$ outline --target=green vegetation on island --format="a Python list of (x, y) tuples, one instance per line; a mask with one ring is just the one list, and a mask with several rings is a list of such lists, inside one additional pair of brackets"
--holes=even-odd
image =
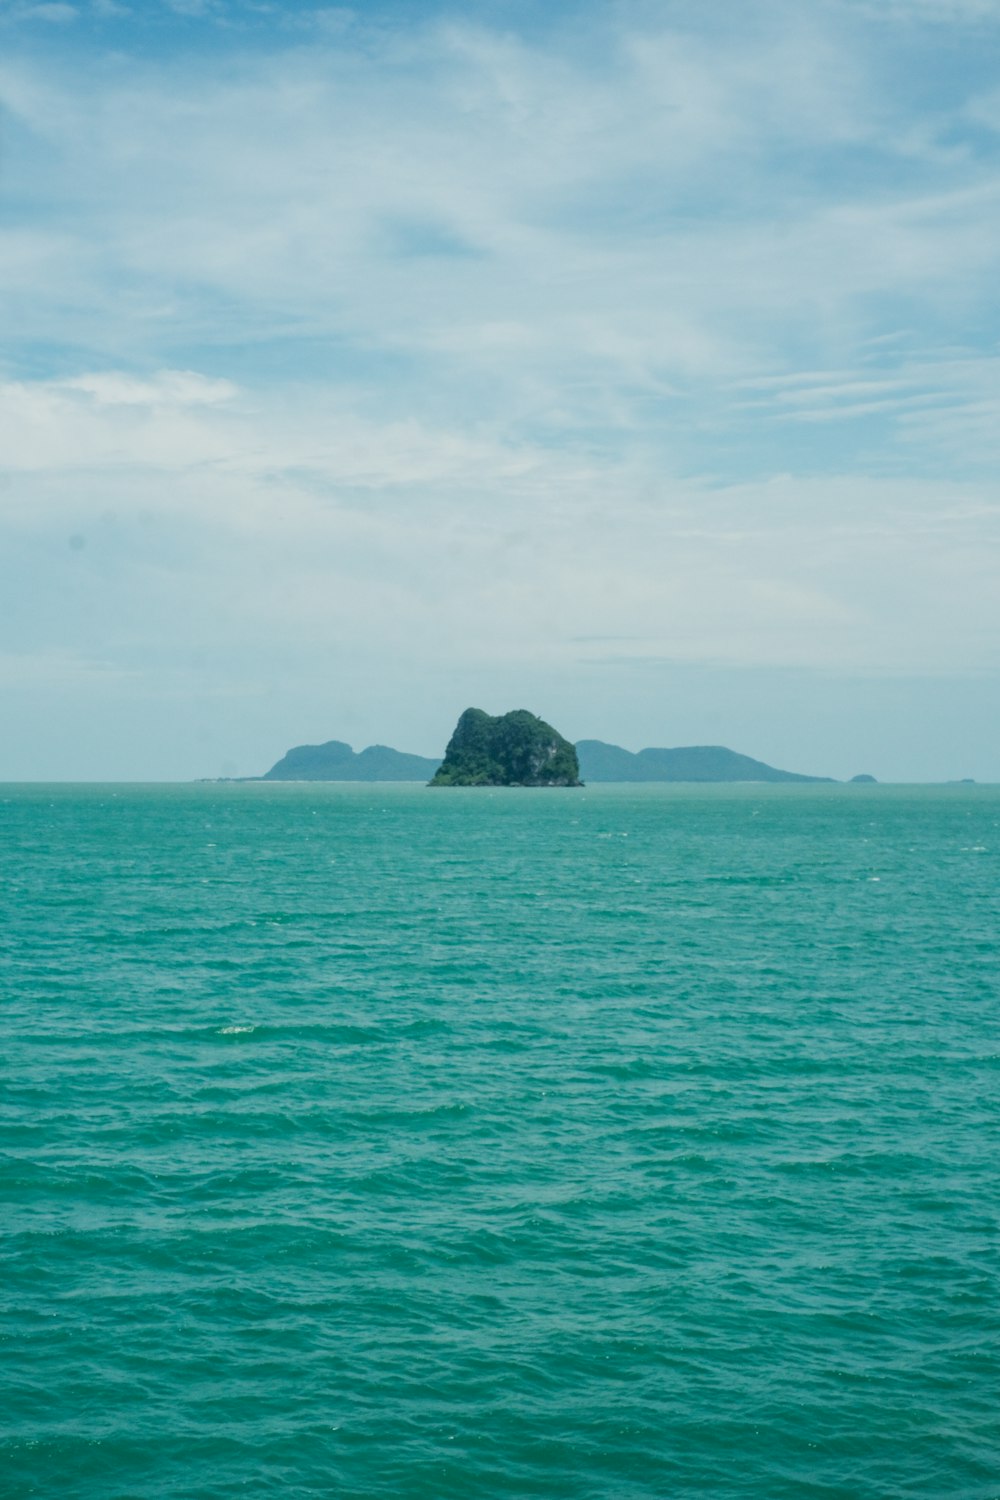
[(486, 786), (577, 787), (581, 785), (576, 749), (550, 725), (526, 710), (516, 710), (499, 717), (490, 716), (480, 709), (469, 708), (461, 716), (447, 748), (444, 761), (430, 782), (431, 786)]

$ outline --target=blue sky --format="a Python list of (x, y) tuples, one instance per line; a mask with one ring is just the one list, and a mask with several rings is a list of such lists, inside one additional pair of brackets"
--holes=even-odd
[(534, 708), (570, 735), (640, 745), (718, 742), (803, 771), (893, 779), (1000, 778), (999, 488), (1000, 0), (721, 0), (717, 3), (299, 5), (0, 1), (0, 686), (6, 705), (0, 778), (177, 778), (262, 771), (291, 743), (337, 738), (436, 753), (465, 705)]

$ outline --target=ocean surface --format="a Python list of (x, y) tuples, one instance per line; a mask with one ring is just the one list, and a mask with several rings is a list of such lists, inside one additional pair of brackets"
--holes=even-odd
[(581, 791), (429, 790), (417, 786), (279, 785), (0, 787), (0, 1496), (106, 1500), (256, 1496), (646, 1500), (674, 1497), (1000, 1497), (1000, 788), (598, 786)]

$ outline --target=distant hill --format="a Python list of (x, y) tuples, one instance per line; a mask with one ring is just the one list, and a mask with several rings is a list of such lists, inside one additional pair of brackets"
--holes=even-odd
[(441, 760), (400, 752), (388, 746), (372, 745), (356, 754), (348, 743), (333, 740), (320, 745), (305, 745), (294, 747), (263, 776), (264, 781), (353, 781), (368, 782), (391, 781), (428, 781), (438, 769)]
[(698, 746), (675, 748), (649, 748), (633, 753), (618, 746), (595, 740), (583, 740), (576, 745), (582, 779), (586, 782), (684, 782), (707, 783), (734, 782), (830, 782), (832, 778), (808, 776), (781, 770), (721, 746)]

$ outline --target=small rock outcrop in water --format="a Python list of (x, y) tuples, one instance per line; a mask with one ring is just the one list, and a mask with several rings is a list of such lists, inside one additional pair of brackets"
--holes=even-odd
[(851, 779), (851, 784), (877, 784), (877, 779), (871, 774), (864, 773), (853, 776)]
[(495, 718), (476, 708), (469, 708), (461, 716), (447, 748), (444, 761), (430, 782), (430, 786), (481, 786), (576, 787), (582, 785), (575, 747), (548, 724), (526, 710), (516, 710)]

